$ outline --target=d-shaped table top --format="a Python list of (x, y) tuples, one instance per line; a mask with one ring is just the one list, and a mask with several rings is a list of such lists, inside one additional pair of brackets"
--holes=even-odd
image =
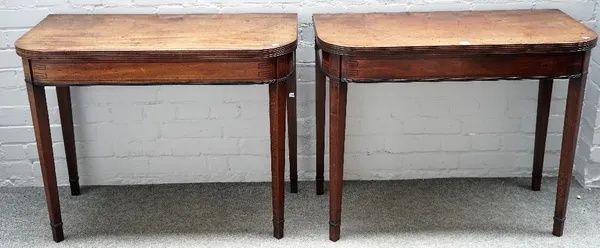
[(398, 52), (407, 54), (479, 53), (483, 54), (569, 52), (588, 51), (596, 44), (597, 36), (594, 31), (559, 10), (510, 10), (504, 11), (419, 12), (397, 13), (360, 13), (338, 14), (317, 14), (313, 16), (315, 27), (316, 37), (319, 47), (328, 52), (343, 55), (350, 55)]
[(135, 57), (139, 60), (140, 56), (155, 57), (227, 59), (228, 58), (268, 58), (280, 56), (294, 51), (297, 43), (297, 14), (198, 14), (176, 15), (64, 15), (50, 15), (17, 41), (16, 48), (19, 55), (28, 58), (60, 58), (73, 59), (89, 57), (96, 59), (103, 59)]

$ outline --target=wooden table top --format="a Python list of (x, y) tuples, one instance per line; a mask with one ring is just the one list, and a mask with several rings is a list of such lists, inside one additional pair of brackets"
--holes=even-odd
[(396, 52), (425, 54), (446, 53), (534, 53), (588, 51), (595, 45), (598, 36), (595, 32), (559, 10), (512, 10), (508, 11), (470, 11), (446, 12), (377, 13), (319, 14), (313, 16), (318, 43), (321, 48), (331, 53), (343, 55), (384, 53)]
[(50, 15), (19, 39), (16, 43), (17, 53), (23, 57), (32, 58), (72, 58), (115, 59), (134, 56), (156, 56), (202, 58), (255, 58), (276, 57), (294, 51), (297, 43), (297, 14), (191, 14), (189, 15)]

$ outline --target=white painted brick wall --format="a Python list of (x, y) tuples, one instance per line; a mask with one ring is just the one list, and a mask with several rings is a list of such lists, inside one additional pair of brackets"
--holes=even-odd
[[(248, 181), (270, 181), (270, 173), (267, 87), (263, 86), (173, 86), (113, 87), (97, 86), (72, 89), (74, 117), (81, 180), (83, 184), (123, 184)], [(474, 177), (529, 176), (531, 171), (537, 89), (537, 81), (504, 81), (500, 82), (454, 82), (403, 84), (349, 85), (346, 151), (346, 178), (366, 180), (447, 177)], [(314, 123), (314, 62), (312, 13), (337, 12), (516, 9), (559, 8), (591, 27), (598, 27), (597, 0), (335, 0), (331, 1), (303, 0), (184, 0), (174, 1), (138, 0), (0, 0), (0, 186), (41, 185), (39, 164), (20, 62), (14, 50), (14, 41), (49, 13), (205, 13), (228, 12), (298, 12), (300, 21), (298, 56), (298, 129), (299, 177), (304, 180), (312, 180), (314, 176), (315, 136)], [(586, 107), (576, 166), (582, 182), (593, 182), (584, 178), (594, 170), (600, 176), (600, 137), (600, 120), (597, 116), (600, 91), (600, 54), (596, 50), (586, 97)], [(557, 168), (567, 83), (559, 80), (555, 85), (549, 131), (545, 173), (555, 175)], [(59, 184), (68, 184), (54, 88), (47, 89)]]

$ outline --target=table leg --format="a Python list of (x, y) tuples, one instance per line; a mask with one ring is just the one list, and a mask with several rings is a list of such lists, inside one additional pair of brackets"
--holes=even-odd
[[(554, 236), (563, 236), (564, 223), (566, 216), (566, 212), (572, 176), (573, 165), (577, 142), (580, 121), (586, 81), (585, 73), (582, 77), (571, 79), (569, 82), (565, 116), (563, 134), (560, 162), (559, 174), (556, 198), (553, 232)], [(587, 70), (587, 62), (586, 67), (584, 71)]]
[(295, 68), (293, 72), (289, 77), (287, 81), (287, 115), (288, 119), (287, 121), (288, 125), (289, 153), (290, 175), (291, 193), (298, 193), (298, 183), (297, 160), (297, 128), (296, 89), (296, 73)]
[(330, 240), (335, 241), (339, 240), (340, 236), (341, 210), (342, 200), (343, 171), (344, 157), (345, 129), (346, 115), (347, 83), (336, 80), (330, 78), (330, 168), (329, 175), (330, 179), (329, 183), (330, 205)]
[(316, 192), (318, 196), (324, 194), (324, 161), (325, 139), (325, 111), (326, 89), (326, 77), (322, 70), (319, 57), (319, 50), (315, 47), (315, 56), (316, 60), (315, 71), (316, 78), (315, 82), (316, 92), (315, 90), (316, 98), (316, 171)]
[(535, 140), (532, 178), (532, 183), (531, 188), (535, 191), (539, 191), (541, 187), (541, 182), (547, 134), (549, 116), (551, 101), (553, 83), (553, 79), (541, 79), (539, 85), (536, 127)]
[(286, 100), (286, 85), (285, 81), (280, 83), (273, 83), (269, 85), (269, 98), (270, 120), (271, 154), (272, 186), (273, 219), (274, 231), (274, 237), (279, 239), (283, 237), (284, 223), (284, 196), (285, 190), (284, 186), (285, 170), (285, 132)]
[(37, 86), (27, 82), (27, 89), (32, 117), (33, 124), (37, 145), (45, 193), (50, 220), (50, 224), (54, 242), (60, 242), (64, 239), (57, 184), (50, 129), (46, 99), (44, 86)]
[(56, 89), (61, 122), (62, 131), (66, 156), (71, 192), (71, 194), (75, 196), (80, 194), (80, 189), (78, 173), (76, 151), (74, 134), (71, 99), (70, 90), (69, 86), (57, 86)]

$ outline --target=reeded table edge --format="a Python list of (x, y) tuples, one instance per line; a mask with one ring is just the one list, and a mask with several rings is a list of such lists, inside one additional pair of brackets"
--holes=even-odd
[(593, 39), (578, 42), (560, 43), (519, 44), (504, 44), (482, 45), (440, 45), (418, 46), (402, 46), (380, 47), (365, 47), (347, 46), (330, 43), (320, 38), (314, 18), (316, 14), (313, 17), (315, 37), (315, 44), (321, 49), (326, 52), (338, 55), (357, 56), (366, 55), (370, 56), (403, 54), (410, 55), (446, 55), (450, 54), (454, 55), (459, 54), (471, 55), (480, 54), (510, 54), (533, 53), (564, 53), (589, 51), (596, 46), (598, 38), (597, 33), (590, 29), (594, 35)]
[(388, 47), (355, 47), (343, 46), (329, 43), (321, 39), (316, 32), (316, 45), (321, 49), (326, 52), (338, 55), (353, 56), (359, 56), (366, 55), (370, 56), (377, 55), (386, 55), (399, 54), (412, 55), (416, 54), (421, 55), (451, 55), (461, 54), (465, 55), (488, 54), (508, 54), (559, 53), (584, 52), (592, 49), (596, 46), (598, 38), (596, 37), (585, 42), (573, 43), (526, 44), (505, 45), (501, 44), (495, 45), (451, 45), (429, 46), (410, 46)]
[(24, 59), (63, 60), (75, 60), (98, 61), (154, 61), (164, 59), (175, 59), (184, 61), (195, 60), (193, 61), (204, 60), (232, 60), (255, 59), (263, 59), (274, 58), (286, 55), (295, 51), (298, 43), (296, 36), (296, 40), (284, 45), (275, 48), (251, 50), (184, 50), (142, 51), (144, 50), (134, 51), (130, 50), (126, 51), (84, 51), (80, 50), (66, 51), (39, 51), (23, 49), (18, 46), (18, 40), (15, 46), (17, 54)]
[[(298, 39), (297, 31), (295, 37), (284, 45), (272, 48), (230, 49), (195, 49), (179, 50), (175, 49), (171, 50), (76, 50), (78, 49), (61, 51), (43, 50), (39, 50), (28, 48), (24, 48), (19, 44), (22, 37), (16, 40), (14, 45), (17, 54), (21, 57), (25, 59), (64, 60), (81, 60), (104, 61), (129, 61), (133, 60), (142, 61), (159, 59), (177, 59), (187, 61), (191, 60), (195, 61), (200, 60), (225, 60), (248, 59), (257, 59), (274, 58), (288, 54), (296, 50)], [(297, 14), (294, 13), (296, 20), (295, 29), (297, 29)], [(244, 14), (264, 14), (262, 13), (241, 13)], [(274, 13), (277, 14), (284, 14), (291, 15), (291, 13)], [(117, 15), (131, 15), (129, 14), (114, 14)], [(53, 15), (61, 15), (59, 14), (51, 14), (46, 17)], [(111, 14), (98, 14), (101, 15), (113, 15)], [(38, 26), (41, 22), (39, 22), (33, 29)], [(209, 14), (219, 14), (217, 13), (206, 13)], [(65, 14), (69, 16), (74, 14)], [(130, 14), (133, 15), (141, 15), (139, 14)]]

